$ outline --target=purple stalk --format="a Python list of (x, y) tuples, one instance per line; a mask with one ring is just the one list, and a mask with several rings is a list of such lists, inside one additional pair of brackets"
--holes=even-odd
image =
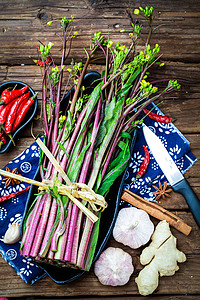
[(22, 250), (21, 250), (23, 247), (23, 245), (26, 239), (27, 235), (31, 220), (32, 216), (34, 212), (34, 210), (32, 210), (29, 215), (27, 219), (26, 224), (25, 232), (23, 234), (21, 242), (20, 253), (22, 256)]
[(42, 196), (44, 197), (44, 201), (45, 202), (43, 208), (42, 213), (39, 224), (37, 228), (37, 229), (32, 247), (31, 249), (30, 256), (34, 257), (38, 256), (38, 254), (42, 241), (43, 236), (45, 231), (47, 221), (51, 204), (51, 198), (50, 194), (46, 194)]
[(50, 261), (53, 260), (54, 256), (54, 251), (50, 250), (49, 251), (47, 256)]
[(59, 115), (60, 108), (61, 90), (62, 85), (63, 71), (62, 67), (64, 64), (66, 48), (66, 32), (64, 32), (63, 41), (63, 46), (61, 62), (61, 70), (60, 72), (58, 85), (57, 90), (56, 102), (55, 111), (55, 116), (54, 129), (52, 137), (52, 144), (53, 146), (56, 142), (57, 137), (58, 133)]
[(89, 105), (91, 101), (89, 101), (81, 112), (77, 120), (77, 122), (71, 138), (66, 150), (69, 154), (74, 144), (80, 129), (81, 125), (86, 113)]
[(64, 221), (64, 209), (61, 199), (58, 198), (59, 203), (60, 201), (58, 208), (60, 211), (60, 217), (58, 225), (54, 234), (53, 235), (52, 239), (51, 244), (50, 250), (52, 251), (56, 251), (57, 249), (57, 245), (59, 236), (63, 234), (65, 229), (65, 227), (63, 223)]
[(79, 240), (80, 230), (82, 222), (82, 218), (83, 214), (81, 210), (79, 210), (77, 219), (76, 224), (74, 235), (73, 243), (72, 248), (71, 262), (71, 263), (76, 264), (77, 255), (78, 249)]
[(79, 248), (77, 260), (77, 265), (83, 269), (84, 269), (84, 264), (85, 256), (87, 249), (87, 248), (90, 238), (93, 226), (93, 223), (87, 218), (86, 217), (86, 221), (82, 236), (82, 237)]
[(31, 248), (35, 235), (35, 234), (40, 217), (44, 202), (44, 197), (40, 196), (39, 197), (37, 200), (32, 217), (29, 228), (27, 233), (27, 237), (24, 244), (22, 251), (23, 256), (28, 256), (31, 250)]
[(146, 102), (142, 107), (137, 109), (137, 111), (129, 120), (126, 125), (123, 129), (124, 133), (125, 132), (128, 130), (132, 123), (141, 112), (142, 112), (143, 108), (144, 108), (154, 101), (159, 98), (163, 95), (171, 91), (171, 87), (167, 88), (162, 92), (158, 95), (155, 96), (147, 101)]
[[(85, 107), (81, 112), (78, 118), (75, 128), (73, 132), (70, 140), (67, 146), (67, 150), (66, 148), (67, 153), (71, 154), (73, 153), (72, 148), (75, 147), (77, 137), (79, 133), (79, 130), (81, 126), (83, 119), (84, 118), (89, 104), (87, 103)], [(66, 155), (65, 155), (61, 163), (61, 165), (64, 170), (67, 169), (68, 169), (67, 162), (70, 161)]]
[[(50, 160), (48, 163), (48, 168), (47, 166), (48, 171), (46, 175), (46, 178), (49, 178), (53, 172), (54, 168)], [(52, 152), (52, 155), (55, 157), (56, 156), (59, 149), (59, 146), (57, 142), (54, 145)], [(64, 128), (62, 128), (57, 139), (57, 141), (59, 141), (60, 143), (63, 134)], [(46, 156), (45, 157), (46, 159)]]
[(55, 220), (57, 211), (57, 204), (55, 199), (53, 199), (50, 212), (49, 217), (49, 218), (46, 228), (45, 233), (42, 244), (40, 249), (39, 256), (43, 257), (42, 256), (44, 255), (42, 255), (42, 251), (46, 245), (47, 241), (49, 236)]
[(64, 255), (66, 246), (66, 244), (68, 236), (70, 220), (71, 216), (72, 208), (72, 202), (70, 201), (69, 203), (67, 217), (65, 223), (66, 224), (65, 231), (63, 235), (59, 240), (58, 249), (61, 242), (60, 251), (59, 250), (55, 253), (54, 258), (57, 259), (63, 260), (64, 259)]
[[(78, 157), (84, 144), (85, 138), (87, 134), (90, 123), (93, 116), (93, 112), (92, 112), (88, 119), (88, 122), (87, 122), (85, 130), (83, 132), (82, 136), (82, 140), (77, 156)], [(73, 151), (76, 145), (76, 142), (75, 142), (71, 151), (71, 153), (69, 157), (68, 162), (68, 163), (64, 165), (66, 166), (62, 168), (68, 170), (69, 173), (70, 171), (73, 167), (74, 164), (76, 160), (75, 158), (72, 164), (71, 165), (69, 170), (69, 167), (73, 153)], [(77, 138), (78, 140), (79, 135)]]
[[(93, 128), (90, 141), (91, 143), (90, 147), (87, 152), (81, 169), (81, 173), (78, 182), (83, 183), (87, 182), (86, 181), (88, 171), (91, 160), (93, 154), (94, 146), (96, 138), (100, 124), (99, 120), (100, 118), (101, 109), (102, 103), (102, 99), (100, 98), (98, 102)], [(82, 216), (82, 212), (80, 211), (79, 210), (77, 206), (76, 205), (76, 209), (73, 210), (72, 215), (75, 214), (73, 219), (73, 224), (71, 224), (70, 222), (70, 227), (75, 225), (72, 225), (76, 223), (75, 231), (71, 231), (74, 232), (73, 244), (72, 243), (68, 243), (66, 248), (68, 253), (72, 252), (71, 262), (75, 264), (77, 256), (79, 239), (81, 224)]]
[(85, 183), (86, 182), (86, 178), (88, 170), (92, 156), (96, 139), (100, 124), (99, 119), (100, 119), (100, 115), (101, 111), (102, 101), (101, 96), (100, 99), (99, 99), (96, 112), (95, 117), (93, 128), (90, 141), (91, 143), (90, 147), (87, 152), (84, 161), (81, 171), (80, 178), (79, 177), (79, 182)]
[(79, 210), (75, 203), (74, 205), (73, 203), (71, 218), (69, 227), (68, 240), (67, 238), (66, 250), (64, 258), (64, 260), (69, 261), (71, 261), (72, 247), (74, 235), (76, 223), (77, 218), (78, 214), (78, 210)]
[(70, 108), (70, 112), (73, 114), (75, 106), (78, 96), (82, 82), (86, 71), (92, 54), (92, 52), (91, 52), (88, 57), (81, 73), (80, 77), (79, 77), (77, 86), (75, 92), (73, 96), (72, 102)]
[(43, 114), (44, 124), (45, 134), (47, 137), (48, 133), (48, 123), (47, 119), (46, 106), (46, 98), (47, 94), (46, 79), (46, 70), (43, 77), (42, 98), (42, 108)]

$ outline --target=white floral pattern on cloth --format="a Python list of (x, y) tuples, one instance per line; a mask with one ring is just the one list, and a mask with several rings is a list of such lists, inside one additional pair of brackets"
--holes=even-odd
[[(0, 240), (0, 253), (2, 256), (23, 280), (27, 283), (33, 284), (45, 275), (45, 274), (31, 259), (22, 257), (19, 252), (20, 246), (20, 241), (12, 245), (5, 244)], [(0, 206), (0, 237), (2, 240), (10, 223), (21, 223), (28, 194), (28, 191), (27, 191), (18, 196), (1, 203)], [(17, 168), (18, 172), (23, 176), (33, 179), (38, 169), (40, 155), (38, 146), (36, 142), (30, 146), (22, 153), (7, 164), (10, 170)], [(5, 181), (2, 180), (3, 176), (0, 175), (0, 197), (22, 190), (28, 186), (29, 184), (22, 182), (13, 186), (5, 187)], [(6, 165), (5, 167), (2, 169), (6, 169)]]
[[(149, 149), (143, 134), (143, 130), (139, 127), (137, 130), (137, 137), (135, 145), (126, 172), (124, 183), (124, 188), (125, 188), (139, 195), (145, 199), (149, 201), (155, 201), (155, 196), (151, 193), (156, 190), (151, 185), (158, 185), (159, 180), (163, 184), (167, 180), (156, 161), (151, 152), (150, 152), (150, 160), (149, 165), (145, 174), (140, 178), (136, 180), (135, 178), (141, 164), (144, 158), (144, 153), (143, 144)], [(173, 123), (163, 124), (165, 123), (159, 123), (153, 120), (148, 117), (144, 118), (144, 122), (160, 139), (174, 160), (180, 171), (184, 173), (195, 163), (197, 159), (190, 151), (189, 142), (182, 134), (174, 125)], [(154, 105), (153, 113), (154, 112), (158, 114), (163, 115), (160, 109), (153, 104), (152, 104), (147, 108), (151, 110)], [(122, 200), (121, 199), (120, 206), (123, 207), (129, 205)]]

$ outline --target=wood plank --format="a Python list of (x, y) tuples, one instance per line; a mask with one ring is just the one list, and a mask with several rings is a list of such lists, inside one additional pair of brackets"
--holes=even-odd
[[(127, 35), (119, 33), (120, 29), (124, 28), (130, 30), (130, 23), (125, 9), (133, 10), (135, 7), (134, 3), (125, 4), (121, 7), (111, 1), (101, 1), (91, 9), (90, 3), (86, 1), (81, 2), (77, 1), (71, 2), (66, 5), (64, 1), (61, 1), (59, 8), (51, 5), (43, 5), (41, 10), (41, 6), (38, 2), (27, 7), (27, 13), (20, 12), (20, 3), (19, 6), (18, 17), (15, 16), (16, 11), (12, 6), (12, 2), (8, 7), (5, 3), (1, 12), (1, 20), (0, 25), (3, 29), (0, 38), (0, 42), (6, 45), (0, 52), (0, 60), (6, 64), (30, 64), (29, 55), (34, 57), (35, 45), (38, 39), (44, 41), (59, 41), (59, 37), (55, 37), (54, 29), (44, 28), (44, 22), (58, 17), (67, 11), (67, 17), (74, 13), (77, 19), (75, 29), (80, 32), (79, 38), (75, 40), (72, 46), (72, 50), (75, 51), (77, 59), (81, 59), (84, 53), (82, 45), (88, 48), (90, 43), (88, 35), (92, 35), (96, 31), (100, 31), (105, 34), (109, 33), (114, 42), (121, 40), (122, 43), (127, 43)], [(154, 5), (157, 17), (159, 17), (154, 26), (165, 23), (163, 27), (159, 27), (154, 33), (154, 40), (159, 43), (166, 59), (172, 59), (178, 61), (199, 61), (199, 25), (198, 18), (199, 14), (191, 11), (190, 5), (186, 5), (184, 9), (177, 6), (173, 7), (173, 12), (170, 12), (170, 6), (162, 13), (158, 14), (161, 8), (154, 0), (152, 5)], [(88, 24), (88, 14), (92, 20), (91, 24)], [(61, 46), (55, 46), (57, 51)], [(169, 20), (173, 16), (173, 23)], [(191, 27), (193, 35), (191, 39)], [(170, 50), (173, 46), (173, 52)], [(144, 26), (145, 30), (148, 26)], [(31, 36), (30, 33), (30, 26), (31, 28)], [(181, 33), (184, 32), (184, 37)]]
[[(129, 296), (125, 295), (121, 296), (117, 296), (117, 299), (116, 296), (106, 296), (105, 299), (108, 300), (133, 300), (131, 299), (143, 300), (144, 298), (143, 296), (133, 295)], [(200, 296), (198, 295), (189, 295), (185, 294), (187, 295), (178, 295), (174, 296), (170, 295), (170, 300), (192, 300), (197, 299), (196, 297)], [(169, 295), (161, 295), (163, 296), (156, 295), (156, 299), (158, 300), (169, 299)], [(80, 300), (80, 299), (84, 300), (88, 300), (88, 298), (89, 297), (84, 298), (86, 297), (67, 297), (67, 299)], [(102, 297), (101, 296), (97, 296), (95, 297), (90, 297), (89, 299), (91, 300), (102, 299)], [(14, 299), (12, 298), (9, 299), (11, 300), (21, 300), (21, 298), (18, 298), (18, 297)], [(145, 299), (152, 299), (152, 296), (146, 296)], [(38, 297), (34, 297), (34, 300), (39, 300), (42, 298)], [(48, 300), (52, 300), (52, 298), (46, 298), (46, 297), (42, 299)], [(55, 298), (59, 300), (64, 299), (61, 297), (57, 297)], [(28, 300), (31, 298), (27, 297), (29, 298), (23, 298), (24, 300)]]

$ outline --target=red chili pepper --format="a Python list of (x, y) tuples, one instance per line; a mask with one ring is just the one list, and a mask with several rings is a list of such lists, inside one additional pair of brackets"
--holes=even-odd
[(6, 137), (5, 132), (1, 132), (3, 133), (0, 133), (0, 150), (2, 146), (3, 145), (6, 143)]
[(13, 125), (12, 131), (15, 131), (20, 124), (21, 122), (24, 118), (27, 112), (31, 106), (34, 102), (34, 99), (32, 98), (30, 98), (26, 101), (21, 103), (20, 107), (18, 109), (17, 116)]
[(4, 105), (0, 105), (0, 115), (5, 106)]
[(150, 158), (148, 149), (143, 145), (144, 150), (145, 154), (144, 159), (140, 166), (139, 170), (136, 175), (136, 179), (137, 179), (143, 176), (145, 173), (149, 164), (149, 162)]
[(148, 109), (144, 108), (143, 110), (145, 114), (149, 116), (152, 119), (158, 122), (168, 124), (166, 123), (170, 123), (172, 122), (172, 118), (171, 117), (159, 115), (149, 111)]
[(0, 198), (0, 203), (6, 201), (4, 200), (8, 200), (17, 196), (28, 190), (30, 187), (29, 185), (28, 187), (27, 187), (24, 189), (20, 191), (6, 195)]
[(18, 90), (15, 90), (11, 91), (5, 90), (3, 91), (1, 96), (0, 105), (7, 104), (9, 103), (16, 98), (20, 97), (28, 88), (28, 86), (26, 86)]
[(7, 134), (12, 132), (12, 128), (15, 120), (18, 113), (18, 109), (22, 103), (28, 99), (30, 94), (30, 91), (25, 94), (24, 94), (20, 97), (16, 99), (15, 99), (14, 103), (11, 108), (7, 116), (7, 117), (4, 128), (5, 128), (5, 133)]
[(8, 114), (14, 102), (14, 100), (7, 105), (5, 105), (1, 113), (0, 114), (0, 126), (2, 126), (5, 122)]

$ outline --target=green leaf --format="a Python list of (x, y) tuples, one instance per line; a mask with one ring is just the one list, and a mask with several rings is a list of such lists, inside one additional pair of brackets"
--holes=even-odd
[(97, 179), (95, 185), (95, 190), (96, 192), (99, 188), (101, 184), (101, 179), (102, 169), (102, 167), (100, 171), (99, 171)]
[[(89, 183), (92, 188), (94, 186), (100, 170), (102, 161), (113, 135), (117, 125), (121, 112), (122, 107), (120, 106), (122, 105), (121, 101), (118, 101), (114, 107), (112, 111), (112, 116), (109, 111), (107, 109), (107, 114), (105, 117), (107, 121), (104, 124), (104, 129), (107, 133), (103, 136), (100, 136), (102, 142), (101, 143), (99, 149), (98, 154), (94, 161), (93, 167)], [(109, 103), (114, 102), (115, 104), (115, 99), (114, 99)], [(97, 135), (97, 139), (98, 141), (98, 137)], [(109, 104), (107, 107), (108, 108)], [(112, 117), (110, 118), (111, 115)]]
[(130, 150), (128, 144), (128, 140), (126, 143), (122, 142), (119, 145), (122, 150), (118, 155), (112, 162), (110, 165), (107, 173), (103, 179), (102, 183), (99, 189), (98, 188), (98, 193), (101, 195), (105, 195), (113, 184), (116, 179), (122, 174), (125, 169), (130, 158)]
[(126, 137), (125, 138), (131, 139), (131, 135), (127, 132), (123, 132), (119, 135), (122, 137)]
[(88, 101), (89, 102), (89, 106), (88, 106), (86, 114), (82, 122), (81, 127), (81, 133), (84, 130), (86, 125), (88, 121), (88, 119), (96, 104), (99, 99), (101, 91), (102, 82), (100, 82), (94, 89)]
[(65, 154), (67, 157), (68, 158), (69, 158), (69, 154), (66, 150), (64, 146), (58, 141), (57, 142), (58, 144), (61, 149)]
[(89, 147), (90, 147), (91, 143), (88, 143), (82, 150), (80, 154), (78, 156), (74, 162), (74, 165), (73, 163), (72, 168), (68, 175), (71, 182), (76, 182), (77, 178), (81, 168), (85, 154)]
[(62, 141), (66, 141), (71, 133), (74, 127), (74, 121), (72, 117), (72, 115), (70, 111), (67, 111), (67, 118), (65, 126), (65, 128), (62, 139), (64, 140)]
[(121, 109), (121, 101), (118, 101), (116, 104), (116, 98), (113, 98), (112, 100), (105, 109), (105, 115), (102, 123), (99, 129), (98, 134), (96, 140), (96, 144), (95, 146), (97, 147), (102, 144), (103, 140), (106, 139), (106, 135), (110, 132), (118, 120)]
[(127, 81), (123, 86), (121, 89), (119, 94), (117, 95), (121, 98), (124, 99), (127, 95), (129, 91), (133, 85), (132, 86), (132, 82)]

